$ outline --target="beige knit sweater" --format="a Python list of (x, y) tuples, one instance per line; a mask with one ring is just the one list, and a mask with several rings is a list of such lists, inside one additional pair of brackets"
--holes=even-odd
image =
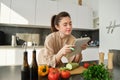
[[(66, 38), (61, 38), (60, 33), (58, 32), (54, 32), (52, 33), (47, 36), (44, 44), (44, 48), (41, 49), (38, 57), (38, 62), (39, 66), (41, 64), (46, 64), (53, 67), (60, 66), (62, 65), (62, 61), (61, 63), (58, 64), (60, 65), (56, 65), (56, 63), (55, 56), (62, 47), (66, 44), (73, 44), (73, 43), (75, 39), (76, 38), (72, 35), (71, 35)], [(68, 60), (71, 61), (72, 61), (70, 57)]]

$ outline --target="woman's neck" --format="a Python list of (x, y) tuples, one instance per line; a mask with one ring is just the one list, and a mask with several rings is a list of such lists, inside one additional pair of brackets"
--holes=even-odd
[(70, 35), (65, 35), (63, 32), (59, 31), (59, 32), (61, 39), (64, 39), (68, 37)]

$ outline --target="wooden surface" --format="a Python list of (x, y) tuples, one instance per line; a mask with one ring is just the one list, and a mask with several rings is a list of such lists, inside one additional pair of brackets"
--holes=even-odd
[(85, 70), (87, 69), (82, 66), (79, 66), (79, 67), (70, 71), (71, 75), (80, 74)]

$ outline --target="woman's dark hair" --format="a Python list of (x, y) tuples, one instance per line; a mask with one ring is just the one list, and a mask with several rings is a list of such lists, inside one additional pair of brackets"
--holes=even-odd
[(60, 20), (64, 17), (70, 17), (71, 18), (69, 14), (70, 13), (65, 12), (61, 12), (57, 15), (53, 15), (51, 19), (51, 31), (54, 32), (58, 31), (55, 27), (55, 25), (59, 25)]

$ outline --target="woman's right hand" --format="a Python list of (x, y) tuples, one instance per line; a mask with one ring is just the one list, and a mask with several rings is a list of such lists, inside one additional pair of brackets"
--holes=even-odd
[(60, 52), (64, 57), (66, 54), (70, 54), (72, 52), (71, 47), (74, 48), (74, 45), (66, 45), (62, 48), (61, 48)]

